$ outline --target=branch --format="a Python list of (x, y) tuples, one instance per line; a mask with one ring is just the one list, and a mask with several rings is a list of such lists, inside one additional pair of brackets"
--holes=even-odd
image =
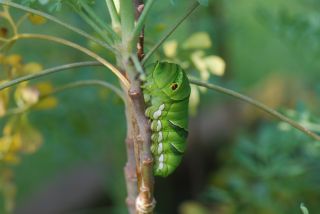
[(124, 101), (125, 99), (123, 92), (118, 88), (112, 84), (101, 80), (79, 80), (65, 85), (57, 88), (55, 89), (51, 92), (47, 94), (42, 95), (41, 98), (44, 98), (70, 89), (82, 87), (91, 86), (100, 86), (108, 89), (114, 92)]
[[(131, 54), (132, 57), (126, 66), (128, 72), (135, 75), (131, 80), (132, 84), (129, 90), (130, 101), (132, 105), (132, 109), (134, 117), (134, 121), (133, 125), (135, 137), (135, 150), (137, 166), (138, 188), (139, 193), (135, 202), (135, 207), (138, 214), (153, 214), (156, 203), (153, 195), (154, 191), (153, 159), (153, 156), (151, 152), (151, 133), (149, 120), (145, 114), (145, 110), (146, 106), (140, 80), (137, 76), (143, 69), (140, 60), (144, 57), (144, 53), (143, 49), (144, 43), (143, 25), (141, 25), (141, 29), (140, 36), (137, 45), (137, 55)], [(136, 14), (135, 18), (139, 19), (144, 11), (144, 0), (133, 0), (135, 7)]]
[(228, 89), (222, 87), (214, 84), (211, 84), (203, 82), (194, 78), (189, 78), (191, 83), (196, 85), (214, 90), (224, 94), (226, 94), (241, 100), (250, 104), (264, 111), (278, 119), (285, 122), (289, 124), (293, 127), (309, 136), (317, 141), (320, 141), (320, 136), (313, 132), (307, 128), (292, 120), (278, 112), (274, 110), (262, 103), (251, 98), (241, 94), (235, 91)]
[(158, 43), (151, 48), (142, 61), (142, 64), (145, 64), (146, 62), (155, 51), (165, 42), (178, 27), (189, 17), (192, 13), (200, 4), (197, 2), (195, 2), (186, 13), (185, 15), (181, 17), (175, 25), (162, 37)]
[(0, 91), (3, 89), (16, 85), (22, 82), (27, 81), (49, 75), (55, 73), (70, 69), (79, 67), (90, 66), (101, 66), (103, 65), (99, 62), (95, 61), (87, 61), (83, 62), (80, 62), (72, 63), (64, 65), (58, 66), (52, 68), (46, 69), (38, 73), (32, 74), (27, 75), (10, 81), (0, 84)]
[(26, 39), (42, 39), (51, 41), (68, 46), (78, 50), (95, 59), (98, 61), (113, 72), (128, 89), (129, 87), (129, 83), (125, 76), (114, 66), (109, 62), (95, 53), (88, 49), (82, 46), (67, 40), (61, 38), (48, 35), (38, 34), (20, 34), (16, 36), (11, 40)]
[(77, 28), (65, 23), (66, 22), (61, 21), (55, 17), (43, 12), (26, 7), (10, 1), (4, 0), (0, 0), (0, 4), (9, 6), (23, 11), (38, 15), (45, 18), (62, 26), (90, 40), (95, 42), (105, 48), (113, 52), (116, 52), (116, 49), (115, 49), (108, 44), (100, 40), (93, 37), (87, 33)]
[(117, 31), (117, 28), (120, 27), (120, 19), (115, 6), (113, 0), (106, 0), (107, 7), (112, 21), (113, 28)]
[[(153, 0), (148, 0), (144, 7), (142, 12), (141, 15), (139, 13), (139, 17), (135, 27), (132, 33), (132, 34), (133, 41), (137, 40), (136, 39), (140, 34), (145, 23), (146, 18), (148, 14), (149, 13), (152, 6), (155, 1)], [(138, 13), (140, 12), (139, 10)]]
[(88, 6), (86, 2), (82, 1), (80, 1), (80, 3), (85, 11), (86, 11), (91, 18), (93, 20), (98, 24), (100, 28), (104, 29), (115, 39), (119, 39), (119, 37), (113, 30), (110, 26), (105, 24), (100, 18), (101, 17), (97, 16), (95, 11), (89, 6)]

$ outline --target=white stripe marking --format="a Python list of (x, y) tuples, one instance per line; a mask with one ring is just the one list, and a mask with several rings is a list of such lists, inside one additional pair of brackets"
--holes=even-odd
[(162, 154), (161, 153), (163, 149), (163, 144), (161, 143), (159, 143), (158, 148), (158, 154)]
[(159, 162), (164, 162), (164, 155), (162, 153), (159, 158)]
[(158, 169), (161, 170), (162, 170), (164, 166), (163, 162), (160, 162), (159, 165)]
[(161, 130), (162, 126), (161, 121), (159, 120), (157, 120), (157, 125), (156, 130), (159, 131)]
[(163, 104), (159, 106), (159, 110), (162, 110), (160, 111), (164, 110), (165, 106), (164, 104)]
[(160, 130), (158, 138), (158, 142), (162, 142), (163, 138), (163, 135), (161, 131)]

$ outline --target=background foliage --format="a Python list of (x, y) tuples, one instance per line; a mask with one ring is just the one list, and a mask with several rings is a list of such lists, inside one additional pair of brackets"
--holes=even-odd
[[(192, 127), (202, 127), (201, 135), (197, 135), (196, 130), (191, 130), (190, 148), (182, 165), (175, 174), (167, 179), (156, 179), (157, 208), (159, 213), (263, 213), (301, 213), (299, 207), (301, 202), (305, 203), (311, 213), (319, 212), (320, 183), (319, 164), (319, 142), (315, 142), (283, 124), (279, 124), (255, 109), (217, 93), (203, 93), (197, 90), (201, 100), (199, 108), (191, 119)], [(200, 69), (200, 77), (246, 93), (283, 112), (319, 133), (320, 107), (319, 63), (318, 59), (320, 52), (319, 39), (319, 2), (315, 0), (270, 1), (254, 0), (233, 1), (229, 0), (210, 0), (208, 7), (201, 7), (164, 45), (156, 57), (163, 59), (168, 59), (182, 63), (189, 72), (198, 75)], [(28, 129), (41, 134), (41, 144), (33, 154), (22, 155), (20, 163), (14, 166), (14, 184), (8, 193), (14, 194), (16, 184), (17, 194), (17, 208), (25, 208), (42, 194), (50, 194), (50, 185), (80, 171), (89, 172), (86, 167), (99, 169), (102, 187), (80, 206), (70, 207), (75, 213), (125, 212), (126, 208), (123, 202), (125, 195), (125, 184), (123, 176), (123, 168), (125, 161), (125, 148), (124, 144), (125, 126), (122, 103), (111, 92), (97, 88), (83, 88), (72, 91), (68, 91), (55, 96), (56, 104), (47, 108), (35, 110), (27, 114)], [(6, 57), (17, 53), (21, 58), (21, 67), (33, 62), (45, 67), (81, 60), (86, 58), (74, 50), (42, 41), (19, 41)], [(163, 3), (156, 3), (146, 27), (146, 48), (150, 48), (160, 37), (179, 13), (183, 13), (188, 6), (188, 1), (167, 1)], [(54, 75), (32, 82), (34, 84), (60, 85), (78, 79), (104, 79), (117, 82), (110, 73), (96, 67), (79, 69)], [(35, 25), (29, 22), (23, 26), (23, 31), (30, 32), (34, 31), (57, 35), (62, 30), (54, 24)], [(56, 15), (77, 26), (81, 26), (81, 20), (70, 12), (69, 7), (62, 7)], [(84, 44), (87, 42), (67, 31), (63, 31), (63, 36)], [(105, 14), (104, 8), (96, 4), (95, 8), (99, 14)], [(7, 118), (1, 118), (2, 130), (8, 123)], [(20, 11), (12, 10), (15, 17), (22, 15)], [(7, 171), (3, 171), (7, 177), (11, 182), (11, 174)], [(209, 65), (212, 60), (216, 60), (213, 68)], [(48, 8), (40, 4), (34, 5), (30, 6)], [(1, 76), (5, 66), (2, 60)], [(0, 20), (0, 27), (7, 25)], [(58, 199), (52, 196), (51, 203)], [(89, 33), (90, 28), (82, 26)], [(93, 44), (87, 43), (91, 47), (96, 48)], [(78, 177), (86, 183), (85, 178)]]

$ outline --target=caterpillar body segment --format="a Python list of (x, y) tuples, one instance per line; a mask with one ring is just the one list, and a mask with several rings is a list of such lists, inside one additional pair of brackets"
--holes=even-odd
[(157, 62), (152, 68), (147, 70), (147, 77), (145, 83), (144, 81), (143, 89), (145, 100), (148, 106), (145, 113), (147, 117), (151, 120), (152, 140), (151, 150), (154, 157), (154, 175), (165, 177), (172, 173), (180, 163), (186, 148), (186, 140), (188, 133), (188, 106), (191, 88), (190, 87), (189, 81), (184, 71), (179, 65), (165, 62)]

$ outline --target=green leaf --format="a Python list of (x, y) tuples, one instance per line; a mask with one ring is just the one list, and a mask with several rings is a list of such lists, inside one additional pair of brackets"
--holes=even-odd
[(199, 0), (197, 1), (201, 4), (200, 5), (204, 6), (208, 6), (208, 0)]

